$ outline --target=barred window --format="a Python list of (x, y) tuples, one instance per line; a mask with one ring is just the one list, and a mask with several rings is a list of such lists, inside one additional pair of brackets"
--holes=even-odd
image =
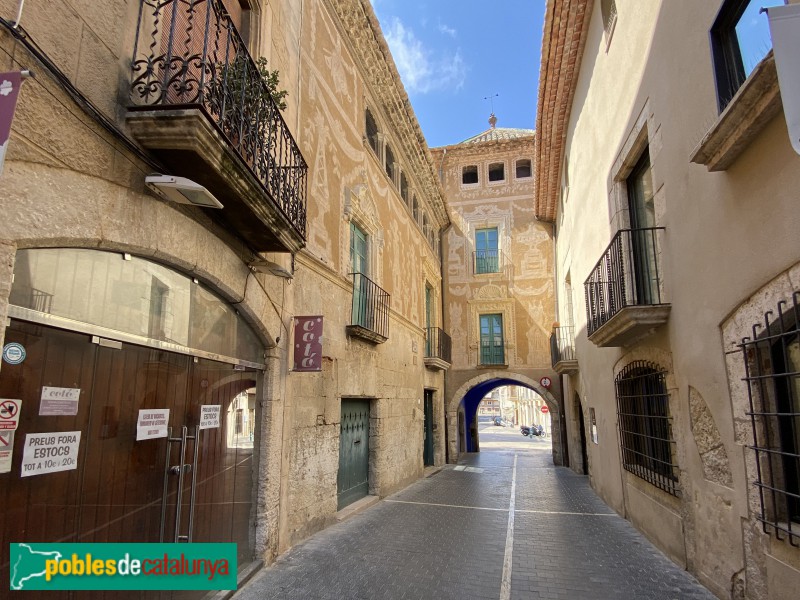
[(780, 301), (774, 311), (765, 312), (763, 323), (754, 324), (751, 338), (744, 338), (740, 346), (743, 352), (751, 422), (753, 429), (753, 449), (756, 454), (756, 486), (758, 490), (761, 510), (758, 518), (762, 523), (765, 533), (774, 532), (778, 539), (788, 539), (793, 546), (800, 546), (800, 290), (794, 292), (791, 302)]
[(601, 11), (604, 29), (607, 40), (610, 40), (617, 18), (617, 10), (614, 0), (601, 0)]
[(620, 440), (624, 468), (655, 486), (675, 496), (680, 496), (677, 472), (678, 468), (673, 459), (673, 440), (669, 407), (669, 398), (666, 386), (665, 371), (656, 365), (645, 361), (636, 361), (626, 366), (618, 375), (615, 382), (617, 399)]

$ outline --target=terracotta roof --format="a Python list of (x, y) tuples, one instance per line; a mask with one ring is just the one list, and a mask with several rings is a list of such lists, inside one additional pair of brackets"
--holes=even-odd
[(536, 124), (537, 134), (535, 144), (535, 177), (537, 184), (534, 201), (535, 214), (539, 220), (554, 221), (560, 192), (560, 178), (567, 129), (583, 53), (594, 0), (547, 0), (542, 47)]
[(533, 136), (536, 130), (530, 129), (506, 128), (498, 128), (494, 127), (463, 141), (457, 145), (466, 144), (472, 144), (490, 141), (507, 140)]

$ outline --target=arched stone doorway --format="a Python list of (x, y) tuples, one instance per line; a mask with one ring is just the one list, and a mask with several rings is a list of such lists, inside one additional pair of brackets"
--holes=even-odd
[(450, 397), (447, 408), (448, 446), (448, 462), (457, 462), (460, 453), (478, 451), (476, 417), (478, 406), (486, 394), (499, 387), (513, 385), (524, 387), (532, 390), (542, 397), (550, 410), (552, 421), (552, 439), (554, 464), (562, 465), (562, 440), (560, 424), (562, 413), (561, 405), (552, 394), (538, 382), (526, 376), (505, 371), (490, 371), (473, 378), (466, 382)]

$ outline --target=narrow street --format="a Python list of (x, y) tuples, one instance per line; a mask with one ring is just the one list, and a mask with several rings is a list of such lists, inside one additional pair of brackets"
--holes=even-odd
[(465, 599), (664, 599), (715, 598), (712, 594), (663, 555), (634, 528), (605, 505), (590, 488), (587, 479), (565, 468), (552, 466), (549, 439), (522, 437), (517, 427), (502, 427), (480, 422), (481, 453), (467, 455), (458, 465), (448, 465), (436, 474), (418, 482), (344, 522), (326, 529), (286, 553), (236, 594), (236, 599), (438, 599), (442, 598)]

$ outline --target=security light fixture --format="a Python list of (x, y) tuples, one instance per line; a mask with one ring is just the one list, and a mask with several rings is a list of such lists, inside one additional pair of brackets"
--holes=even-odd
[(250, 262), (248, 265), (254, 272), (267, 273), (286, 279), (293, 279), (293, 274), (289, 271), (277, 263), (263, 259), (257, 259)]
[(223, 205), (204, 187), (187, 178), (157, 174), (153, 174), (145, 177), (145, 182), (148, 188), (164, 199), (177, 203), (209, 208), (222, 209)]

